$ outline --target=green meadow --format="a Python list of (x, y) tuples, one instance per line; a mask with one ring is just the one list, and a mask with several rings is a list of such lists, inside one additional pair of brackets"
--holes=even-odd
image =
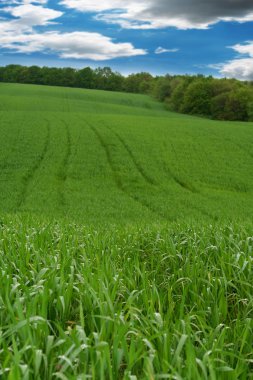
[(0, 84), (0, 370), (0, 378), (5, 380), (94, 379), (114, 380), (177, 379), (205, 379), (220, 380), (253, 379), (253, 222), (253, 123), (215, 121), (168, 112), (158, 103), (147, 96), (99, 91), (27, 85)]

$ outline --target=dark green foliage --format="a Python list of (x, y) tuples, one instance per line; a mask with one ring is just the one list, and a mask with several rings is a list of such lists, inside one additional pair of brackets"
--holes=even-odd
[(228, 94), (224, 92), (225, 93), (220, 93), (220, 94), (216, 96), (211, 99), (211, 113), (215, 119), (224, 120), (226, 120), (227, 116), (226, 110), (225, 109), (228, 97)]
[(251, 119), (250, 112), (250, 100), (252, 99), (252, 95), (249, 89), (245, 88), (240, 88), (240, 87), (228, 92), (224, 92), (212, 98), (211, 103), (211, 114), (213, 118), (223, 120), (232, 120), (236, 121), (238, 120), (247, 121)]
[(171, 92), (171, 97), (166, 99), (166, 103), (169, 109), (173, 111), (180, 112), (182, 112), (184, 95), (186, 91), (188, 86), (191, 82), (191, 78), (189, 76), (188, 80), (184, 80), (183, 78), (178, 78), (178, 80), (174, 83), (174, 87), (172, 91)]
[(121, 91), (123, 87), (123, 78), (120, 73), (114, 72), (109, 67), (105, 67), (103, 68), (98, 68), (94, 70), (93, 74), (94, 82), (94, 86), (93, 88), (104, 90), (115, 91)]
[(142, 73), (132, 74), (125, 78), (124, 83), (124, 89), (126, 92), (139, 93), (144, 93), (146, 94), (150, 92), (152, 87), (153, 78), (149, 73), (143, 72)]
[(188, 87), (186, 91), (183, 99), (182, 110), (184, 113), (191, 114), (197, 114), (205, 116), (211, 116), (211, 101), (213, 94), (213, 85), (211, 80), (205, 79), (201, 79), (192, 82)]
[(102, 68), (98, 68), (94, 70), (88, 67), (78, 70), (71, 68), (56, 68), (42, 67), (42, 68), (35, 66), (28, 67), (17, 65), (8, 65), (8, 66), (0, 68), (0, 82), (18, 83), (37, 84), (70, 87), (77, 87), (91, 89), (97, 89), (117, 91), (123, 90), (123, 84), (124, 78), (121, 74), (114, 72), (108, 67)]
[(248, 89), (242, 88), (229, 93), (225, 107), (225, 109), (227, 113), (227, 119), (232, 120), (240, 120), (247, 121), (249, 118), (248, 111), (248, 107), (249, 99), (253, 97), (252, 96), (249, 91)]
[(91, 89), (94, 88), (95, 77), (92, 69), (88, 67), (82, 69), (77, 72), (77, 83), (78, 87), (83, 88)]
[(166, 77), (159, 78), (153, 92), (153, 96), (159, 100), (164, 101), (169, 110), (189, 114), (204, 116), (214, 119), (223, 120), (240, 121), (247, 121), (252, 120), (252, 106), (250, 106), (253, 98), (253, 90), (250, 84), (228, 79), (215, 79), (211, 77), (191, 76), (177, 76), (172, 78)]

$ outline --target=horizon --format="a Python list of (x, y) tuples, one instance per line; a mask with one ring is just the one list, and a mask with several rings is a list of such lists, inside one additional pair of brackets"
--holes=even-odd
[(209, 2), (197, 0), (183, 0), (179, 3), (174, 0), (169, 2), (148, 0), (139, 2), (132, 0), (125, 4), (124, 0), (108, 0), (98, 5), (86, 0), (2, 0), (0, 4), (0, 65), (17, 64), (26, 66), (71, 67), (78, 69), (89, 66), (93, 69), (100, 67), (109, 67), (125, 76), (140, 72), (148, 72), (155, 76), (168, 74), (173, 75), (194, 75), (201, 74), (206, 76), (234, 78), (242, 80), (253, 80), (253, 42), (250, 38), (253, 24), (253, 3), (247, 0), (238, 3), (227, 0)]
[[(206, 78), (210, 77), (214, 79), (218, 79), (237, 80), (243, 82), (252, 82), (253, 80), (239, 79), (232, 77), (226, 77), (218, 75), (208, 74), (209, 73), (203, 74), (199, 72), (193, 73), (182, 73), (176, 74), (168, 72), (161, 74), (156, 74), (149, 71), (132, 71), (128, 73), (121, 72), (120, 70), (113, 70), (111, 66), (104, 65), (100, 66), (92, 67), (92, 65), (77, 67), (66, 65), (47, 65), (33, 64), (25, 65), (18, 63), (13, 62), (9, 64), (4, 65), (0, 65), (0, 68), (4, 68), (8, 66), (18, 66), (28, 68), (28, 69), (32, 67), (37, 67), (41, 69), (45, 68), (54, 69), (71, 69), (77, 71), (84, 69), (89, 68), (94, 71), (97, 69), (104, 69), (108, 68), (112, 70), (112, 72), (120, 75), (125, 78), (132, 75), (145, 74), (150, 74), (154, 79), (157, 78), (164, 77), (168, 76), (173, 77), (179, 76), (184, 77), (196, 77), (200, 76), (201, 77)], [(17, 84), (30, 84), (32, 83), (20, 82), (13, 82)]]

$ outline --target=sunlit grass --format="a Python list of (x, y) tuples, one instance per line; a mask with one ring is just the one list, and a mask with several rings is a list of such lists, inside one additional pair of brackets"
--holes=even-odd
[(43, 223), (31, 218), (29, 222), (18, 218), (3, 218), (0, 230), (0, 284), (0, 371), (2, 379), (186, 379), (248, 379), (252, 370), (253, 297), (252, 286), (252, 260), (253, 239), (251, 226), (197, 226), (175, 225), (168, 227), (130, 228), (98, 231), (72, 224)]
[(251, 123), (224, 123), (169, 113), (162, 109), (162, 105), (144, 96), (72, 89), (0, 84), (0, 129), (1, 139), (0, 162), (0, 270), (0, 380), (87, 380), (154, 380), (158, 379), (221, 380), (253, 379), (253, 227), (252, 222), (253, 206), (252, 147), (253, 129)]
[(43, 214), (69, 218), (79, 223), (92, 223), (101, 225), (115, 223), (123, 225), (135, 223), (140, 224), (153, 220), (160, 222), (203, 219), (211, 221), (221, 220), (250, 219), (253, 213), (253, 178), (252, 174), (253, 156), (253, 123), (220, 122), (171, 113), (164, 110), (160, 104), (146, 96), (77, 89), (9, 84), (0, 84), (0, 131), (1, 139), (0, 162), (0, 212)]

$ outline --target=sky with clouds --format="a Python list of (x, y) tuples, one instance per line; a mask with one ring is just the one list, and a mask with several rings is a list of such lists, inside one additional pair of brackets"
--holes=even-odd
[(79, 68), (86, 66), (96, 67), (101, 66), (108, 66), (125, 74), (147, 70), (153, 74), (166, 74), (201, 73), (208, 75), (234, 77), (244, 80), (253, 80), (253, 0), (102, 0), (98, 1), (86, 0), (0, 0), (0, 65), (15, 63), (27, 65), (68, 66)]

